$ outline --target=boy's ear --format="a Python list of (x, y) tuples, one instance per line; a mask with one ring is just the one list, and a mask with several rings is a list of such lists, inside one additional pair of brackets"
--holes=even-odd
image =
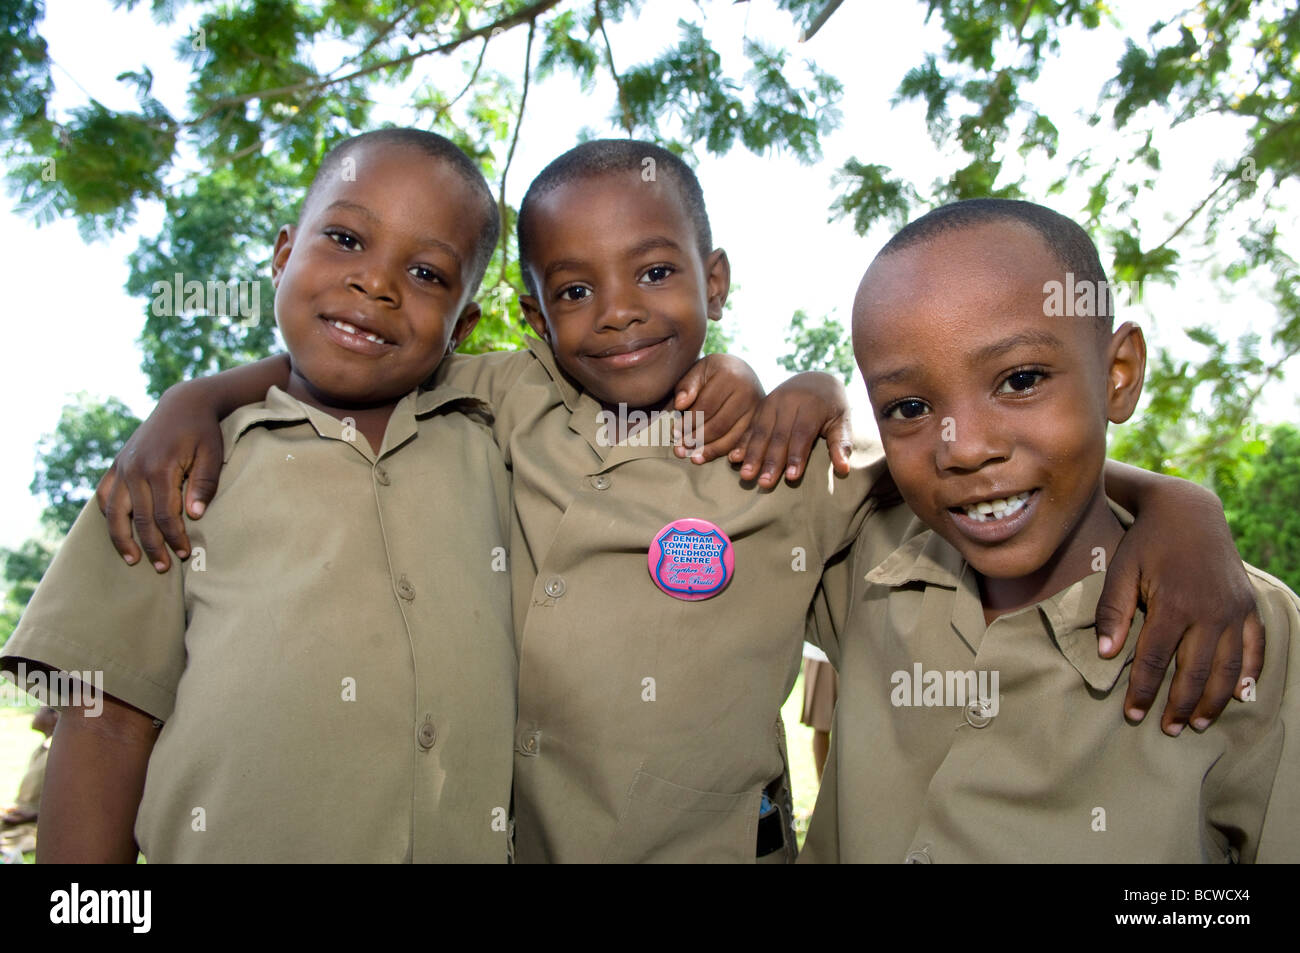
[(531, 295), (521, 295), (518, 300), (524, 317), (528, 324), (538, 336), (549, 344), (551, 343), (544, 315), (543, 315), (537, 298)]
[(273, 287), (278, 287), (278, 283), (283, 272), (291, 251), (297, 230), (295, 226), (285, 225), (280, 228), (275, 241), (271, 266), (272, 270), (272, 281)]
[(1134, 411), (1140, 397), (1145, 374), (1146, 348), (1144, 336), (1140, 328), (1132, 322), (1125, 322), (1113, 335), (1107, 349), (1107, 415), (1110, 422), (1119, 424), (1127, 421)]
[(458, 319), (448, 343), (447, 354), (455, 352), (458, 348), (472, 333), (480, 319), (482, 313), (480, 305), (476, 302), (470, 302), (464, 309)]
[(720, 248), (714, 250), (708, 257), (705, 263), (707, 278), (707, 317), (712, 320), (720, 320), (730, 287), (731, 277), (729, 261), (725, 251)]

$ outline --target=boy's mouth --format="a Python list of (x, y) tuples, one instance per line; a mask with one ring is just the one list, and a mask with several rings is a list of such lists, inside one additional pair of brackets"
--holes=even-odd
[(947, 508), (952, 522), (963, 535), (980, 543), (991, 544), (1001, 543), (1015, 535), (1030, 521), (1040, 493), (1035, 489), (963, 504)]
[(1026, 505), (1033, 491), (1025, 491), (1013, 495), (951, 507), (950, 512), (962, 512), (969, 518), (977, 522), (994, 522), (1013, 515)]
[(386, 352), (394, 343), (372, 331), (350, 321), (326, 315), (319, 316), (328, 329), (327, 334), (334, 341), (345, 348), (365, 354), (371, 355)]
[(589, 353), (588, 358), (597, 361), (603, 366), (616, 369), (634, 367), (654, 358), (671, 339), (670, 335), (632, 339), (596, 352)]

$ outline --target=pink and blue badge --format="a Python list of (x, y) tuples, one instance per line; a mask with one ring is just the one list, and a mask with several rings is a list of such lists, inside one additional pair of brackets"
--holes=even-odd
[(730, 539), (714, 524), (706, 520), (683, 518), (667, 524), (654, 537), (648, 553), (648, 568), (654, 584), (669, 596), (688, 601), (709, 599), (726, 587), (734, 573), (734, 549)]

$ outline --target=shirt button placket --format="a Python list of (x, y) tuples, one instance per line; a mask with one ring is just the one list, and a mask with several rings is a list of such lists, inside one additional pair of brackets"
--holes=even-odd
[(567, 588), (563, 578), (556, 576), (547, 580), (544, 586), (544, 591), (547, 596), (557, 599), (564, 595)]

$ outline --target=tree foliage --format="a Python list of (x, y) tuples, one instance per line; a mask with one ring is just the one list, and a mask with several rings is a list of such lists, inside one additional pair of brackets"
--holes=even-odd
[(139, 422), (125, 405), (113, 398), (101, 402), (81, 394), (64, 408), (55, 430), (43, 437), (38, 446), (38, 465), (30, 490), (47, 502), (41, 517), (47, 535), (28, 540), (16, 549), (0, 549), (0, 559), (8, 591), (4, 604), (0, 608), (0, 643), (7, 639), (53, 556), (56, 542), (66, 534), (93, 493), (96, 485)]
[(797, 310), (792, 317), (787, 342), (792, 350), (786, 355), (778, 358), (778, 362), (784, 369), (793, 373), (809, 371), (822, 371), (838, 377), (847, 385), (851, 382), (856, 365), (851, 341), (842, 324), (829, 316), (825, 316), (818, 325), (812, 325), (808, 316), (803, 310)]
[[(374, 103), (401, 93), (402, 122), (445, 133), (477, 160), (497, 189), (506, 228), (479, 297), (486, 316), (468, 346), (481, 350), (517, 345), (523, 332), (516, 296), (520, 276), (506, 191), (532, 84), (569, 73), (587, 93), (610, 91), (582, 136), (621, 134), (652, 139), (689, 158), (740, 148), (816, 161), (823, 136), (840, 126), (841, 81), (808, 61), (797, 46), (744, 42), (741, 63), (725, 63), (705, 33), (708, 3), (677, 24), (675, 41), (645, 62), (625, 62), (610, 33), (649, 10), (651, 0), (150, 0), (114, 0), (119, 7), (147, 6), (156, 20), (177, 25), (176, 57), (191, 69), (185, 108), (174, 114), (156, 97), (147, 65), (118, 77), (133, 90), (135, 106), (116, 111), (93, 99), (55, 111), (48, 50), (40, 34), (43, 0), (9, 0), (0, 11), (0, 139), (9, 191), (36, 223), (71, 217), (90, 238), (130, 227), (144, 203), (161, 203), (165, 214), (159, 235), (142, 238), (129, 263), (128, 289), (142, 301), (142, 362), (154, 396), (176, 381), (265, 355), (274, 344), (267, 269), (273, 229), (294, 216), (295, 204), (329, 146), (377, 123)], [(1300, 93), (1300, 8), (1284, 0), (1197, 0), (1177, 16), (1133, 31), (1104, 0), (926, 0), (922, 5), (944, 40), (895, 78), (894, 103), (922, 106), (925, 128), (948, 167), (932, 182), (915, 181), (867, 156), (853, 156), (835, 172), (832, 217), (847, 219), (860, 235), (951, 199), (1024, 195), (1030, 167), (1048, 168), (1060, 209), (1084, 222), (1103, 246), (1115, 281), (1171, 281), (1211, 260), (1226, 295), (1242, 287), (1264, 288), (1276, 308), (1277, 324), (1231, 341), (1195, 328), (1196, 360), (1153, 354), (1146, 412), (1116, 436), (1113, 452), (1140, 463), (1224, 487), (1241, 486), (1252, 469), (1252, 442), (1241, 436), (1254, 420), (1256, 401), (1300, 349), (1300, 274), (1279, 230), (1291, 221), (1284, 200), (1300, 165)], [(1070, 36), (1102, 29), (1128, 31), (1126, 44), (1089, 117), (1097, 136), (1077, 155), (1060, 155), (1062, 115), (1049, 115), (1035, 98), (1036, 85)], [(1142, 197), (1161, 187), (1172, 128), (1219, 123), (1213, 176), (1200, 192), (1178, 196), (1172, 224), (1138, 220)], [(158, 290), (176, 277), (258, 283), (262, 311), (256, 317), (158, 302)], [(798, 314), (791, 360), (848, 370), (846, 345)], [(833, 27), (840, 0), (746, 0), (776, 5), (808, 36)], [(510, 35), (526, 37), (522, 61), (502, 69), (488, 52)], [(1221, 240), (1237, 243), (1225, 261)], [(1144, 16), (1135, 3), (1123, 15)]]

